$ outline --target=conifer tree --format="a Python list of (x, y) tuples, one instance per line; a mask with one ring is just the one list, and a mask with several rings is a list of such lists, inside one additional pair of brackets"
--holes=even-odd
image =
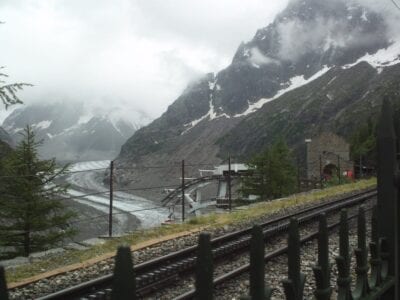
[(16, 93), (20, 90), (21, 90), (26, 86), (31, 86), (30, 84), (24, 83), (14, 83), (8, 84), (1, 78), (5, 78), (9, 76), (1, 71), (5, 68), (4, 67), (0, 67), (0, 99), (3, 104), (7, 108), (11, 105), (17, 104), (21, 104), (22, 102), (19, 98)]
[(32, 252), (44, 250), (55, 245), (75, 232), (68, 226), (68, 222), (74, 213), (65, 210), (61, 197), (66, 193), (66, 187), (55, 182), (56, 177), (65, 173), (68, 166), (57, 168), (55, 160), (39, 160), (37, 149), (41, 142), (37, 142), (31, 128), (27, 126), (24, 131), (22, 140), (15, 149), (3, 162), (3, 174), (0, 179), (0, 246), (14, 247), (16, 254), (27, 256)]
[(284, 196), (292, 193), (295, 191), (296, 183), (296, 174), (290, 150), (282, 138), (280, 139), (270, 147), (266, 149), (261, 153), (255, 156), (249, 161), (248, 165), (251, 172), (251, 176), (244, 178), (242, 182), (242, 187), (241, 191), (244, 196), (254, 195), (259, 196), (261, 200), (272, 199)]
[[(5, 80), (3, 80), (9, 76), (3, 72), (4, 67), (0, 65), (0, 99), (6, 108), (7, 109), (9, 105), (17, 104), (21, 104), (22, 102), (19, 98), (16, 93), (20, 90), (21, 90), (26, 86), (32, 86), (31, 84), (23, 83), (15, 83), (7, 84)], [(0, 25), (5, 23), (0, 21)]]
[(352, 160), (355, 162), (355, 165), (359, 165), (361, 164), (370, 168), (376, 168), (377, 150), (377, 146), (376, 142), (377, 134), (377, 123), (375, 120), (369, 119), (366, 123), (360, 126), (354, 133), (351, 137), (350, 142), (350, 152)]

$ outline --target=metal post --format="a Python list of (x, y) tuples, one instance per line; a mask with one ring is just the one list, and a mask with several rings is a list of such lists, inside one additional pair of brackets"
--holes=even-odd
[(319, 161), (320, 167), (319, 165), (320, 169), (320, 187), (322, 190), (323, 186), (323, 181), (322, 177), (323, 179), (322, 175), (323, 177), (322, 170), (322, 157), (320, 153), (319, 157)]
[(338, 161), (338, 179), (340, 185), (341, 183), (341, 172), (340, 159), (340, 155), (337, 155)]
[(9, 298), (8, 290), (7, 287), (6, 278), (5, 274), (4, 267), (0, 265), (0, 299), (8, 300)]
[(282, 281), (285, 295), (286, 295), (286, 299), (303, 299), (304, 288), (305, 282), (305, 274), (301, 273), (300, 258), (300, 237), (299, 233), (298, 222), (296, 219), (292, 218), (290, 221), (289, 229), (288, 244), (288, 248), (287, 252), (288, 256), (288, 278)]
[(363, 176), (362, 161), (362, 156), (360, 153), (359, 163), (360, 167), (359, 165), (359, 177), (362, 178)]
[(305, 139), (306, 147), (306, 165), (305, 163), (306, 171), (306, 180), (311, 179), (311, 174), (309, 174), (310, 170), (310, 166), (309, 166), (310, 164), (309, 159), (310, 161), (309, 144), (310, 144), (312, 140), (310, 139)]
[(199, 238), (197, 253), (196, 264), (195, 297), (195, 299), (202, 299), (213, 300), (214, 298), (213, 294), (214, 290), (213, 281), (213, 272), (214, 268), (213, 263), (213, 256), (210, 239), (210, 233), (200, 233)]
[(395, 172), (397, 172), (396, 147), (396, 140), (393, 123), (392, 108), (387, 98), (385, 99), (382, 108), (382, 114), (378, 130), (378, 138), (377, 142), (378, 148), (378, 196), (377, 204), (378, 210), (378, 230), (379, 236), (387, 238), (387, 251), (391, 261), (388, 266), (388, 272), (389, 276), (395, 276), (395, 288), (392, 294), (383, 297), (380, 299), (399, 299), (399, 258), (398, 231), (399, 221), (398, 192), (395, 183)]
[(111, 295), (111, 299), (125, 299), (134, 300), (138, 299), (136, 292), (136, 288), (135, 273), (133, 265), (131, 250), (129, 246), (122, 246), (118, 248), (117, 253), (115, 258), (115, 262), (113, 282)]
[(297, 178), (298, 192), (302, 191), (301, 190), (300, 172), (300, 160), (298, 156), (297, 157)]
[(109, 201), (110, 199), (109, 206), (109, 237), (112, 237), (112, 233), (113, 211), (113, 183), (114, 165), (114, 161), (111, 161), (110, 164), (110, 173), (109, 188), (110, 196)]
[(182, 192), (182, 224), (185, 220), (185, 188), (184, 190), (185, 184), (185, 162), (186, 161), (182, 160), (182, 184), (181, 188)]
[(229, 209), (231, 212), (232, 208), (232, 204), (231, 189), (231, 158), (229, 155), (228, 162), (228, 195)]

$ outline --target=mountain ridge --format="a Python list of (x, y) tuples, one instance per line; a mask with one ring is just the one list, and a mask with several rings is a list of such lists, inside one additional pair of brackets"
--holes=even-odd
[[(348, 137), (350, 133), (360, 122), (376, 115), (379, 109), (380, 99), (385, 93), (396, 97), (398, 85), (400, 45), (388, 36), (388, 27), (383, 16), (355, 2), (336, 1), (329, 3), (311, 0), (301, 1), (291, 1), (287, 8), (269, 25), (257, 31), (254, 38), (249, 42), (240, 44), (233, 58), (231, 65), (215, 74), (209, 74), (189, 86), (166, 111), (161, 117), (139, 130), (122, 146), (120, 154), (116, 160), (117, 166), (152, 164), (173, 165), (183, 159), (196, 163), (220, 163), (230, 154), (245, 160), (282, 134), (288, 140), (290, 145), (295, 146), (310, 135), (325, 129), (333, 130)], [(143, 170), (139, 172), (120, 171), (119, 184), (138, 186), (160, 181), (175, 182), (165, 174), (177, 174), (172, 171), (165, 172), (157, 170), (161, 175), (155, 177), (155, 171)], [(369, 109), (362, 110), (352, 121), (351, 112), (355, 105), (367, 105)], [(325, 94), (318, 93), (319, 87), (328, 89)], [(132, 184), (127, 180), (133, 176), (136, 181)], [(286, 118), (280, 111), (287, 111)], [(287, 35), (292, 35), (293, 39), (288, 39)], [(277, 120), (269, 122), (273, 116)], [(297, 49), (299, 53), (290, 53)], [(312, 129), (305, 130), (306, 125)], [(369, 81), (372, 87), (366, 86)]]
[(59, 160), (68, 161), (75, 161), (105, 159), (110, 159), (116, 156), (121, 146), (141, 125), (138, 125), (144, 120), (139, 118), (133, 123), (120, 116), (116, 109), (106, 111), (98, 109), (89, 109), (83, 103), (69, 102), (59, 102), (51, 104), (42, 103), (24, 106), (15, 110), (7, 117), (3, 123), (3, 127), (17, 143), (22, 138), (21, 134), (24, 127), (29, 124), (35, 133), (38, 140), (42, 140), (43, 144), (39, 149), (39, 154), (44, 158), (48, 158), (55, 157)]

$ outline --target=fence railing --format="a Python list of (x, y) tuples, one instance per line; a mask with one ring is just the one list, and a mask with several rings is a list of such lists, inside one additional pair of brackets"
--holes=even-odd
[[(325, 214), (320, 215), (318, 238), (318, 261), (313, 269), (315, 279), (314, 298), (320, 300), (328, 300), (334, 296), (341, 300), (364, 299), (373, 299), (394, 300), (399, 299), (399, 272), (400, 268), (399, 257), (400, 253), (399, 240), (399, 212), (400, 208), (397, 187), (400, 180), (397, 161), (397, 142), (393, 126), (393, 121), (390, 103), (385, 99), (382, 110), (382, 115), (378, 133), (378, 194), (377, 205), (372, 209), (371, 218), (371, 240), (367, 244), (367, 225), (365, 208), (361, 207), (357, 217), (357, 247), (354, 251), (356, 266), (351, 270), (351, 257), (349, 241), (349, 224), (346, 210), (341, 211), (339, 234), (339, 254), (335, 259), (337, 267), (336, 282), (336, 287), (331, 286), (332, 273), (329, 254), (329, 228)], [(274, 287), (265, 286), (265, 237), (261, 228), (257, 225), (253, 227), (250, 249), (250, 290), (249, 295), (236, 295), (244, 299), (260, 300), (265, 299), (271, 299)], [(282, 282), (285, 298), (289, 300), (299, 300), (304, 298), (304, 288), (307, 278), (301, 271), (300, 257), (301, 251), (299, 228), (297, 220), (293, 218), (290, 222), (287, 253), (288, 259), (287, 278)], [(213, 258), (209, 234), (201, 233), (199, 237), (196, 272), (195, 299), (213, 299), (214, 290), (213, 273)], [(114, 274), (114, 282), (111, 294), (111, 299), (136, 299), (135, 277), (131, 255), (129, 247), (120, 247), (117, 253)], [(0, 265), (0, 299), (8, 300), (8, 295), (4, 270)], [(355, 284), (352, 285), (352, 273), (355, 273)]]

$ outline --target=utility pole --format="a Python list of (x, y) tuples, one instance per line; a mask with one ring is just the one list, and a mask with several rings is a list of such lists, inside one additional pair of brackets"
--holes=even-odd
[(341, 174), (340, 159), (340, 155), (337, 155), (338, 161), (338, 176), (339, 184), (341, 184)]
[(362, 160), (362, 156), (360, 153), (359, 164), (359, 175), (361, 179), (363, 176)]
[(298, 192), (300, 192), (301, 188), (300, 173), (300, 160), (298, 155), (297, 157), (297, 180)]
[(232, 209), (232, 205), (231, 188), (231, 156), (229, 156), (228, 161), (228, 194), (229, 208), (230, 212)]
[(113, 181), (114, 165), (114, 161), (111, 161), (110, 164), (110, 171), (109, 190), (110, 194), (109, 211), (109, 237), (112, 237), (112, 233), (113, 211)]
[(182, 184), (181, 188), (182, 192), (182, 224), (185, 220), (185, 188), (184, 190), (185, 182), (185, 162), (186, 161), (182, 160)]
[(319, 157), (319, 161), (320, 173), (320, 187), (322, 190), (323, 186), (323, 179), (321, 178), (323, 178), (322, 174), (323, 176), (322, 171), (322, 156), (320, 153)]
[(310, 165), (309, 167), (310, 161), (309, 163), (310, 157), (310, 144), (312, 141), (312, 140), (308, 138), (309, 139), (305, 139), (306, 149), (306, 165), (305, 163), (306, 169), (306, 178), (307, 180), (311, 179), (311, 175), (309, 174), (310, 170)]

